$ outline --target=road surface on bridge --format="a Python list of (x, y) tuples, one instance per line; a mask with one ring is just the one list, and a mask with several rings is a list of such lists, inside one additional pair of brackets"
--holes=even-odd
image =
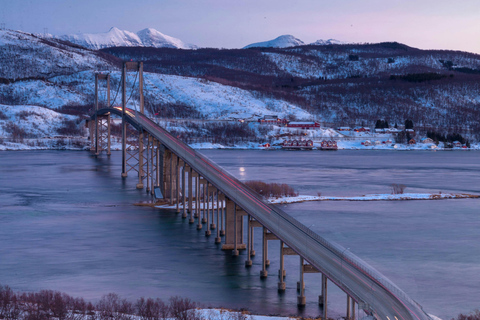
[[(313, 266), (325, 275), (358, 303), (359, 307), (374, 315), (377, 319), (388, 320), (431, 320), (418, 304), (410, 298), (401, 290), (372, 267), (336, 243), (330, 242), (315, 233), (276, 206), (269, 204), (256, 193), (230, 174), (205, 157), (174, 137), (167, 131), (139, 112), (129, 109), (126, 113), (126, 120), (136, 127), (145, 131), (154, 137), (234, 202)], [(121, 115), (121, 108), (98, 110), (99, 115), (110, 112)]]

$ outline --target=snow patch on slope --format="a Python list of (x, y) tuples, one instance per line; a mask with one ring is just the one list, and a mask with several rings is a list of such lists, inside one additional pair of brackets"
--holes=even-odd
[(254, 96), (252, 92), (235, 87), (228, 86), (213, 82), (201, 79), (187, 77), (149, 73), (145, 75), (146, 91), (148, 95), (154, 95), (157, 100), (161, 100), (165, 103), (181, 103), (193, 107), (208, 118), (217, 119), (242, 118), (242, 119), (266, 115), (274, 113), (283, 118), (291, 114), (295, 115), (299, 119), (308, 119), (312, 118), (311, 114), (292, 104), (281, 100)]
[(60, 127), (63, 121), (70, 120), (74, 120), (78, 119), (76, 116), (61, 114), (49, 109), (37, 106), (27, 105), (20, 105), (12, 106), (0, 104), (0, 111), (7, 116), (8, 120), (0, 120), (0, 137), (7, 137), (10, 133), (6, 132), (6, 127), (9, 122), (24, 130), (29, 135), (33, 137), (39, 137), (56, 135), (57, 133), (56, 129)]

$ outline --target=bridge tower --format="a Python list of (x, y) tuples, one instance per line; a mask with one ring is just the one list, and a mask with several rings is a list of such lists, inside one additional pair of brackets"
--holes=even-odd
[[(138, 147), (136, 146), (127, 147), (128, 142), (127, 137), (128, 130), (125, 118), (128, 100), (127, 99), (127, 71), (131, 70), (136, 71), (139, 79), (138, 83), (139, 93), (139, 103), (140, 105), (139, 110), (143, 115), (144, 111), (143, 78), (143, 62), (134, 62), (131, 61), (127, 62), (123, 62), (122, 71), (122, 177), (127, 177), (128, 173), (129, 160), (134, 161), (138, 161), (138, 176), (139, 180), (136, 187), (141, 190), (144, 186), (143, 181), (144, 180), (145, 166), (148, 161), (145, 157), (145, 143), (143, 130), (139, 130), (138, 137)], [(130, 169), (136, 168), (136, 163), (130, 165)]]
[(95, 73), (95, 116), (94, 121), (89, 121), (89, 125), (90, 139), (91, 143), (90, 148), (91, 152), (98, 156), (103, 150), (107, 150), (107, 155), (111, 155), (111, 125), (110, 112), (103, 115), (98, 115), (97, 113), (99, 109), (99, 80), (106, 81), (106, 99), (105, 103), (108, 108), (110, 105), (110, 74)]

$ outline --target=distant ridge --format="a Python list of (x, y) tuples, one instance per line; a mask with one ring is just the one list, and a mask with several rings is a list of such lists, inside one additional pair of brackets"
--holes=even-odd
[(184, 42), (176, 38), (164, 34), (152, 28), (147, 28), (135, 33), (126, 30), (122, 30), (113, 26), (108, 32), (91, 34), (86, 33), (82, 34), (66, 35), (55, 37), (59, 39), (68, 41), (82, 46), (87, 48), (97, 50), (112, 47), (145, 47), (166, 48), (189, 49), (193, 49), (198, 48), (193, 45), (184, 43)]
[(284, 48), (288, 47), (301, 46), (306, 44), (301, 40), (291, 35), (283, 35), (269, 41), (253, 43), (244, 47), (244, 49), (258, 47)]
[(329, 45), (342, 44), (346, 44), (346, 43), (335, 39), (331, 39), (325, 40), (324, 40), (321, 39), (309, 44), (312, 45)]

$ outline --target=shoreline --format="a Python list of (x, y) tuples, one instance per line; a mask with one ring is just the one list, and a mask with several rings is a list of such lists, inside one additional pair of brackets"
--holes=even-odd
[(271, 198), (267, 200), (272, 204), (285, 204), (298, 203), (312, 201), (400, 201), (423, 200), (435, 200), (458, 199), (471, 199), (480, 198), (480, 195), (477, 195), (465, 193), (406, 193), (402, 194), (375, 194), (352, 197), (340, 197), (318, 196), (305, 196), (289, 197)]

